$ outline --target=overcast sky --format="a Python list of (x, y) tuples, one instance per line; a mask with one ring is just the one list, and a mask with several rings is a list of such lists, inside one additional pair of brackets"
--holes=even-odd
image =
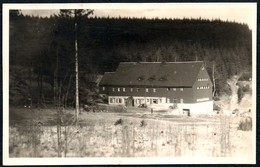
[(23, 6), (19, 9), (22, 9), (22, 13), (26, 15), (50, 16), (52, 14), (57, 14), (61, 8), (83, 8), (94, 9), (94, 16), (102, 16), (119, 17), (117, 16), (126, 17), (137, 17), (156, 18), (154, 17), (163, 18), (198, 18), (200, 17), (206, 19), (220, 19), (224, 21), (234, 21), (240, 23), (245, 23), (251, 28), (255, 24), (254, 15), (255, 8), (254, 4), (250, 3), (194, 3), (170, 4), (163, 3), (155, 4), (138, 4), (94, 4), (74, 5), (65, 5), (55, 4), (47, 6), (42, 5), (25, 7)]

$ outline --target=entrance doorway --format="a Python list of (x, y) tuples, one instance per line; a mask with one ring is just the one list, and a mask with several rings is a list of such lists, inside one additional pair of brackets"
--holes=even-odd
[(186, 116), (190, 116), (190, 109), (183, 109), (183, 114), (188, 115)]

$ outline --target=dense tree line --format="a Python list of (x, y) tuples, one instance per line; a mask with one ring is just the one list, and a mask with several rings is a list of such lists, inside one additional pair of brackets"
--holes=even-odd
[[(218, 20), (192, 19), (169, 19), (121, 18), (101, 18), (94, 17), (90, 18), (83, 18), (78, 26), (78, 46), (80, 87), (81, 99), (84, 99), (85, 93), (94, 87), (89, 80), (85, 76), (89, 74), (102, 74), (107, 71), (114, 71), (120, 62), (125, 61), (194, 61), (198, 60), (205, 61), (209, 73), (211, 76), (213, 64), (215, 64), (216, 92), (217, 95), (228, 91), (228, 87), (226, 83), (227, 78), (245, 71), (250, 71), (252, 64), (252, 54), (251, 31), (247, 25), (238, 23)], [(75, 36), (73, 20), (63, 15), (54, 15), (49, 18), (45, 18), (28, 16), (24, 16), (17, 11), (10, 11), (10, 66), (31, 67), (35, 76), (39, 83), (39, 91), (41, 86), (40, 82), (47, 82), (54, 88), (54, 72), (58, 73), (59, 81), (63, 86), (64, 92), (73, 92), (74, 77), (74, 44)], [(67, 100), (72, 102), (74, 96), (69, 96)]]

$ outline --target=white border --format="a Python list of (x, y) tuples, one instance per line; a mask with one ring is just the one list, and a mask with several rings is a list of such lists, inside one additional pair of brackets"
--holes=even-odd
[[(189, 164), (193, 164), (197, 163), (202, 164), (232, 164), (243, 163), (256, 164), (256, 147), (254, 148), (251, 159), (235, 158), (215, 158), (203, 157), (161, 158), (9, 158), (8, 146), (9, 142), (9, 113), (8, 115), (9, 107), (9, 10), (14, 9), (71, 9), (75, 8), (82, 9), (88, 8), (95, 9), (145, 9), (149, 8), (158, 9), (170, 9), (173, 5), (182, 8), (188, 6), (194, 8), (194, 3), (131, 3), (124, 4), (122, 3), (106, 3), (70, 4), (53, 3), (51, 4), (3, 4), (3, 40), (2, 38), (3, 48), (2, 58), (3, 66), (3, 146), (3, 164), (6, 165), (53, 165), (94, 164), (183, 164), (181, 163)], [(252, 35), (253, 53), (252, 57), (253, 63), (252, 67), (253, 69), (253, 92), (253, 106), (252, 110), (256, 110), (256, 40), (256, 19), (257, 3), (199, 3), (200, 6), (204, 8), (209, 8), (213, 5), (219, 6), (234, 5), (244, 6), (247, 5), (251, 7), (253, 15), (252, 20), (253, 24), (252, 29)], [(254, 136), (256, 136), (256, 111), (253, 119), (255, 123), (253, 127)], [(253, 144), (256, 146), (256, 138), (253, 136)]]

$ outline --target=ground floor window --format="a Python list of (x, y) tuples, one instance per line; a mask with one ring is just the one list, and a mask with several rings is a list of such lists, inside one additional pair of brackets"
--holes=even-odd
[(156, 104), (158, 104), (158, 99), (153, 99), (153, 103)]
[(114, 103), (115, 102), (115, 98), (110, 98), (110, 103)]
[(173, 99), (173, 103), (178, 103), (178, 99)]

